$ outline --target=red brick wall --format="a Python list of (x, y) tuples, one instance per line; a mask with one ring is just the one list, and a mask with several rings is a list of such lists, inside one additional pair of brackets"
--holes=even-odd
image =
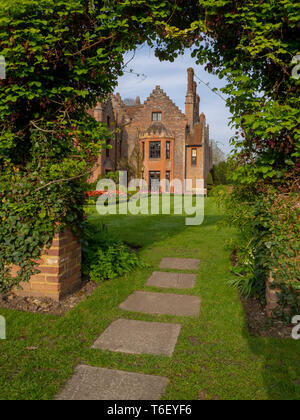
[[(175, 142), (174, 138), (162, 137), (156, 136), (151, 137), (141, 137), (141, 143), (144, 142), (145, 144), (144, 174), (144, 178), (149, 188), (149, 171), (160, 171), (161, 181), (166, 178), (166, 171), (170, 171), (170, 181), (172, 181), (174, 177), (174, 162)], [(161, 159), (149, 159), (150, 148), (149, 141), (157, 141), (161, 142)], [(166, 159), (166, 142), (170, 142), (170, 159)], [(163, 185), (161, 192), (165, 192), (165, 185)], [(170, 192), (173, 192), (172, 188)]]
[[(192, 146), (186, 148), (186, 152), (187, 166), (186, 176), (187, 180), (192, 180), (192, 188), (195, 189), (197, 185), (196, 184), (196, 180), (201, 179), (203, 179), (204, 172), (203, 169), (203, 147), (201, 146)], [(192, 165), (192, 150), (196, 148), (197, 154), (197, 163), (196, 165)]]
[[(162, 112), (162, 124), (169, 130), (174, 141), (172, 162), (165, 162), (163, 155), (160, 163), (147, 160), (148, 151), (146, 151), (145, 167), (144, 171), (146, 181), (150, 170), (159, 170), (163, 180), (166, 170), (171, 170), (171, 179), (180, 179), (183, 184), (186, 175), (194, 180), (206, 178), (207, 174), (211, 168), (211, 156), (208, 139), (209, 133), (204, 114), (199, 115), (200, 98), (197, 92), (197, 84), (194, 79), (194, 70), (189, 67), (188, 72), (186, 103), (185, 115), (159, 86), (154, 89), (146, 101), (141, 105), (139, 97), (132, 106), (126, 105), (119, 94), (113, 95), (104, 104), (99, 104), (94, 111), (94, 115), (97, 120), (105, 123), (108, 115), (115, 126), (121, 127), (121, 132), (118, 136), (117, 151), (113, 140), (114, 149), (110, 153), (110, 159), (105, 158), (105, 150), (99, 160), (99, 164), (93, 176), (94, 181), (100, 173), (104, 175), (107, 170), (117, 169), (117, 161), (116, 156), (129, 159), (138, 139), (142, 141), (141, 136), (152, 123), (152, 112)], [(199, 168), (192, 168), (187, 160), (187, 174), (185, 165), (186, 147), (189, 137), (193, 138), (193, 144), (202, 145), (202, 149), (198, 151)], [(162, 138), (162, 151), (165, 145)]]
[(99, 176), (105, 174), (107, 170), (113, 172), (116, 170), (118, 158), (117, 141), (118, 139), (115, 133), (117, 123), (111, 99), (110, 99), (103, 103), (98, 103), (94, 111), (92, 111), (92, 114), (97, 121), (106, 124), (109, 122), (109, 127), (113, 133), (110, 144), (113, 148), (109, 150), (109, 158), (106, 154), (106, 149), (103, 149), (102, 153), (99, 157), (92, 176), (89, 182), (93, 182), (97, 180)]
[[(58, 301), (59, 300), (79, 287), (81, 283), (81, 246), (78, 240), (70, 230), (65, 230), (55, 236), (51, 248), (43, 253), (39, 262), (39, 269), (42, 273), (32, 276), (28, 283), (21, 283), (22, 289), (14, 289), (13, 293), (22, 296), (48, 297)], [(18, 269), (15, 265), (12, 269), (12, 274), (16, 273)]]
[[(151, 94), (144, 104), (136, 113), (132, 122), (125, 129), (128, 140), (129, 149), (128, 153), (130, 155), (134, 146), (135, 140), (139, 134), (145, 131), (152, 123), (152, 112), (162, 112), (162, 124), (172, 131), (175, 139), (174, 158), (174, 166), (173, 177), (183, 181), (185, 172), (184, 156), (185, 156), (185, 135), (187, 121), (185, 116), (163, 91), (158, 85), (155, 90)], [(164, 178), (165, 173), (161, 173), (161, 177)], [(162, 144), (162, 151), (164, 146)]]

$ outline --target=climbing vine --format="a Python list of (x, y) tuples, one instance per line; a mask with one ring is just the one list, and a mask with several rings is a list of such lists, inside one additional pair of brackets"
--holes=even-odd
[[(49, 246), (55, 233), (66, 225), (79, 229), (83, 219), (86, 185), (91, 170), (109, 135), (107, 128), (90, 117), (88, 110), (94, 107), (98, 100), (103, 100), (114, 90), (118, 78), (124, 71), (123, 57), (125, 52), (135, 48), (138, 43), (152, 42), (155, 30), (169, 14), (174, 2), (145, 1), (31, 0), (0, 0), (0, 54), (6, 59), (6, 79), (0, 81), (0, 287), (0, 293), (26, 280), (36, 272), (36, 263), (44, 246)], [(18, 276), (12, 277), (10, 269), (13, 264), (19, 267)]]
[[(299, 193), (300, 97), (299, 93), (300, 79), (294, 76), (294, 58), (299, 52), (300, 29), (299, 25), (300, 5), (290, 0), (171, 0), (92, 0), (0, 0), (0, 54), (5, 57), (7, 64), (7, 78), (0, 82), (0, 171), (0, 292), (29, 277), (35, 269), (35, 263), (45, 243), (49, 245), (55, 231), (67, 224), (79, 227), (83, 214), (85, 182), (96, 158), (108, 135), (106, 128), (89, 117), (87, 111), (112, 91), (124, 70), (123, 54), (145, 42), (155, 46), (158, 57), (163, 60), (172, 60), (187, 47), (193, 47), (193, 56), (210, 71), (227, 80), (223, 93), (227, 96), (227, 104), (232, 114), (232, 124), (236, 129), (236, 135), (232, 142), (234, 152), (231, 182), (238, 186), (236, 193), (241, 203), (246, 203), (251, 190), (258, 202), (267, 198), (271, 187), (275, 195)], [(13, 280), (8, 271), (11, 264), (20, 266), (19, 276)], [(254, 244), (258, 244), (257, 232), (253, 231)]]
[(275, 286), (283, 290), (280, 299), (281, 314), (298, 313), (300, 295), (296, 291), (300, 285), (299, 266), (300, 245), (299, 240), (299, 201), (300, 143), (300, 79), (297, 75), (297, 66), (300, 47), (300, 4), (290, 0), (236, 0), (197, 0), (189, 2), (181, 19), (177, 14), (165, 28), (165, 37), (160, 39), (157, 54), (163, 59), (174, 59), (182, 46), (193, 46), (193, 56), (211, 72), (225, 79), (225, 86), (222, 90), (232, 115), (231, 122), (237, 133), (232, 140), (233, 154), (229, 177), (234, 189), (222, 195), (226, 209), (228, 223), (233, 224), (239, 228), (242, 239), (237, 250), (239, 262), (234, 269), (237, 275), (236, 283), (245, 294), (256, 293), (264, 298), (265, 282), (271, 270), (275, 280)]

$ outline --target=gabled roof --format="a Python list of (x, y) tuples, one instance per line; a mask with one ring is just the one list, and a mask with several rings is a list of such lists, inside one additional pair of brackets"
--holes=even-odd
[(144, 103), (144, 106), (150, 105), (153, 101), (156, 98), (160, 96), (161, 97), (165, 98), (170, 104), (173, 108), (176, 115), (181, 117), (182, 119), (186, 119), (186, 117), (185, 115), (179, 108), (161, 88), (160, 86), (156, 86), (156, 87), (149, 96)]

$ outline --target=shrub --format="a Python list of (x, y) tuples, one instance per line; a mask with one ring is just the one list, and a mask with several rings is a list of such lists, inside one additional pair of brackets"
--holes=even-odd
[[(300, 313), (300, 275), (299, 258), (300, 252), (299, 195), (295, 193), (281, 193), (271, 188), (265, 190), (263, 195), (255, 196), (250, 190), (246, 193), (244, 188), (238, 186), (234, 189), (217, 187), (213, 192), (219, 204), (223, 206), (225, 210), (224, 224), (233, 226), (238, 228), (239, 235), (237, 241), (232, 241), (228, 244), (237, 257), (237, 261), (232, 270), (238, 277), (229, 283), (239, 289), (241, 293), (247, 297), (255, 295), (264, 303), (265, 299), (265, 283), (271, 271), (274, 279), (273, 287), (280, 290), (278, 310), (274, 314), (285, 321), (290, 322), (292, 316)], [(248, 193), (248, 200), (245, 198)]]
[(213, 179), (213, 184), (216, 185), (227, 185), (228, 183), (227, 175), (228, 169), (228, 163), (224, 161), (220, 162), (220, 163), (213, 165), (211, 172)]
[[(105, 124), (96, 122), (87, 111), (95, 107), (98, 101), (104, 101), (115, 89), (118, 79), (124, 73), (124, 54), (147, 41), (151, 44), (152, 34), (161, 32), (160, 27), (173, 5), (171, 1), (144, 0), (136, 2), (72, 0), (26, 0), (0, 1), (0, 54), (6, 61), (6, 79), (0, 80), (0, 250), (0, 293), (7, 291), (38, 273), (36, 264), (45, 245), (49, 247), (56, 232), (66, 225), (77, 231), (83, 219), (84, 194), (86, 183), (102, 150), (112, 136)], [(8, 269), (12, 264), (20, 267), (17, 277), (13, 277)]]
[(142, 268), (146, 266), (138, 255), (127, 245), (120, 241), (115, 241), (109, 234), (105, 225), (101, 224), (99, 230), (95, 232), (95, 228), (86, 222), (84, 226), (82, 243), (83, 245), (83, 273), (89, 277), (93, 282), (99, 282), (119, 277), (137, 268)]

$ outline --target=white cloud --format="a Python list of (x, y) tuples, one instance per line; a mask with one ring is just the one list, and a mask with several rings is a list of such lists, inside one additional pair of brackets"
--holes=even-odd
[[(189, 51), (184, 55), (177, 58), (173, 63), (169, 62), (160, 62), (154, 55), (154, 51), (149, 48), (144, 46), (136, 52), (134, 59), (128, 64), (127, 69), (128, 73), (132, 69), (135, 73), (147, 75), (146, 79), (137, 76), (133, 74), (127, 73), (119, 79), (119, 85), (116, 91), (120, 93), (123, 98), (133, 98), (140, 96), (142, 102), (146, 100), (154, 88), (159, 85), (176, 104), (180, 109), (184, 111), (186, 90), (187, 86), (187, 68), (193, 67), (196, 75), (203, 81), (210, 84), (210, 86), (220, 88), (224, 86), (224, 82), (213, 75), (206, 72), (202, 66), (196, 64), (195, 60), (191, 56)], [(230, 114), (226, 107), (225, 102), (209, 89), (196, 78), (194, 79), (199, 82), (198, 91), (201, 99), (200, 110), (206, 114), (207, 122), (210, 126), (210, 138), (219, 142), (223, 150), (228, 153), (230, 152), (229, 138), (234, 134), (232, 129), (228, 126)], [(129, 52), (126, 56), (125, 62), (131, 59), (133, 54)]]

